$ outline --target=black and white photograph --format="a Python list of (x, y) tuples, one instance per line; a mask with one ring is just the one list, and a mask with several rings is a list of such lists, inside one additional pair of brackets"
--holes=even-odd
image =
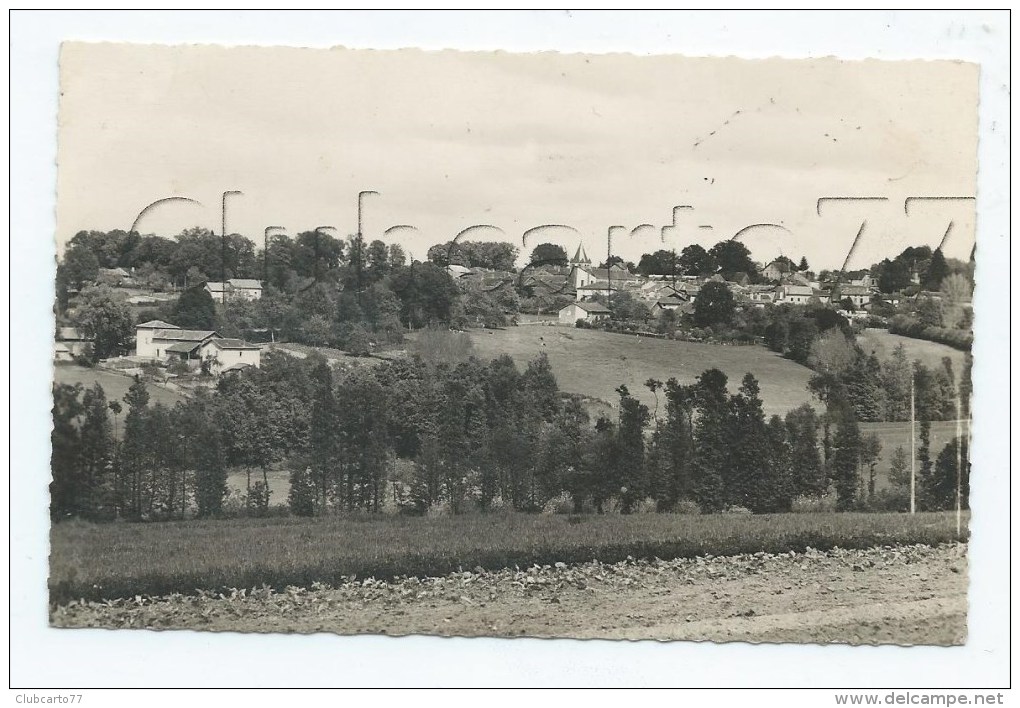
[(102, 628), (111, 636), (292, 635), (581, 639), (706, 643), (963, 647), (968, 643), (971, 595), (971, 483), (1004, 473), (971, 464), (971, 447), (991, 444), (975, 425), (977, 291), (1009, 289), (981, 277), (979, 228), (979, 63), (950, 59), (706, 56), (660, 53), (272, 46), (69, 40), (59, 46), (52, 288), (49, 468), (23, 472), (48, 481), (46, 623), (63, 638)]

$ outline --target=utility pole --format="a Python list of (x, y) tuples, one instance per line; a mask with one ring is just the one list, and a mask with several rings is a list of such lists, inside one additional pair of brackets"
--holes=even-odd
[(226, 281), (227, 240), (226, 227), (226, 209), (227, 197), (230, 195), (240, 195), (243, 193), (238, 190), (229, 190), (222, 193), (221, 208), (221, 302), (226, 304), (226, 293), (225, 289)]
[(357, 299), (360, 306), (361, 292), (363, 288), (362, 272), (363, 240), (363, 200), (366, 195), (378, 195), (379, 192), (372, 190), (363, 190), (358, 193), (357, 204), (357, 231), (356, 242), (358, 251), (356, 264), (357, 278)]
[(915, 403), (914, 374), (912, 370), (911, 375), (910, 404), (911, 411), (910, 439), (911, 459), (910, 490), (910, 513), (915, 514), (915, 481), (916, 455), (915, 448), (916, 444), (915, 433)]
[(607, 302), (607, 306), (610, 311), (610, 319), (612, 316), (612, 276), (611, 272), (612, 264), (612, 233), (614, 229), (622, 229), (626, 227), (618, 225), (608, 226), (607, 233), (607, 259), (606, 263), (607, 267), (607, 287), (608, 293)]

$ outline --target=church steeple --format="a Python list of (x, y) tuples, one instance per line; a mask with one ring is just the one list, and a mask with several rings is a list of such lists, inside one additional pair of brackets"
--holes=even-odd
[(591, 265), (591, 261), (585, 252), (583, 244), (579, 243), (578, 247), (573, 257), (570, 262), (571, 265)]

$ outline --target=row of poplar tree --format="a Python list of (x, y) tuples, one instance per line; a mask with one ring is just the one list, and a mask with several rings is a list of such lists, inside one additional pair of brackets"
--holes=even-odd
[[(789, 511), (796, 497), (818, 497), (834, 490), (839, 510), (861, 508), (873, 493), (878, 441), (863, 435), (838, 380), (818, 394), (825, 404), (822, 414), (805, 404), (782, 417), (765, 417), (757, 380), (748, 373), (733, 394), (724, 373), (712, 368), (686, 386), (674, 379), (645, 382), (657, 401), (652, 410), (621, 385), (616, 416), (592, 419), (583, 398), (561, 393), (544, 354), (520, 371), (508, 355), (484, 363), (473, 357), (458, 363), (429, 363), (416, 356), (374, 366), (335, 370), (320, 356), (304, 360), (267, 352), (261, 368), (222, 377), (212, 392), (201, 391), (172, 407), (152, 402), (145, 383), (136, 379), (121, 402), (107, 401), (102, 388), (59, 385), (54, 390), (52, 517), (155, 519), (217, 516), (223, 514), (228, 469), (246, 470), (246, 513), (267, 513), (270, 503), (267, 470), (278, 464), (290, 470), (289, 510), (296, 515), (395, 511), (420, 514), (441, 506), (450, 513), (510, 508), (533, 512), (568, 494), (575, 511), (617, 506), (626, 513), (653, 503), (656, 510), (669, 511), (694, 503), (705, 513), (739, 506), (756, 513)], [(955, 458), (955, 448), (933, 460), (926, 443), (919, 455), (921, 497), (929, 508), (947, 508), (955, 472), (941, 458)]]

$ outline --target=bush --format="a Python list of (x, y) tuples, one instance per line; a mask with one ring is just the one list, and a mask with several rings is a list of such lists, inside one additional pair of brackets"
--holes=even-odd
[(427, 508), (425, 515), (426, 517), (432, 519), (450, 517), (454, 515), (452, 508), (448, 501), (442, 500), (434, 503)]
[(657, 512), (657, 504), (656, 500), (650, 497), (643, 498), (645, 499), (640, 500), (634, 504), (631, 513), (636, 514), (653, 514)]
[(243, 516), (247, 508), (247, 498), (245, 494), (237, 490), (229, 490), (223, 500), (221, 510), (221, 514), (225, 517), (234, 518)]
[(613, 496), (604, 501), (602, 505), (602, 512), (605, 514), (620, 514), (622, 510), (622, 505), (621, 500), (617, 497)]
[(253, 484), (247, 501), (249, 510), (256, 516), (265, 516), (268, 514), (271, 491), (263, 481), (258, 481)]
[(721, 514), (728, 515), (751, 515), (753, 512), (749, 509), (743, 506), (737, 505), (732, 505), (734, 506), (729, 506), (722, 510)]
[(359, 323), (345, 323), (341, 328), (339, 342), (340, 348), (355, 357), (362, 357), (371, 355), (372, 345), (370, 336), (367, 330)]
[(543, 507), (542, 514), (550, 515), (557, 514), (572, 514), (574, 510), (574, 503), (572, 497), (569, 492), (562, 492), (547, 501)]
[(700, 507), (695, 501), (686, 499), (680, 499), (675, 505), (673, 509), (673, 513), (683, 515), (700, 515), (702, 512)]
[(491, 513), (496, 513), (505, 514), (514, 512), (514, 509), (511, 503), (505, 500), (500, 496), (495, 496), (490, 502), (488, 506), (488, 511)]
[(168, 372), (177, 376), (181, 376), (189, 374), (191, 370), (186, 361), (182, 359), (174, 358), (168, 363), (167, 370)]
[(310, 517), (314, 515), (315, 497), (315, 487), (311, 477), (311, 468), (303, 469), (296, 467), (290, 472), (290, 487), (288, 497), (288, 502), (291, 513), (297, 516)]
[(883, 512), (908, 512), (910, 507), (909, 490), (904, 488), (892, 487), (893, 488), (880, 489), (876, 491), (874, 498), (869, 501), (868, 506), (868, 511)]
[(803, 495), (795, 497), (792, 501), (791, 507), (791, 511), (795, 513), (805, 513), (836, 512), (836, 496), (833, 492), (829, 491), (824, 494), (819, 496), (811, 495)]

